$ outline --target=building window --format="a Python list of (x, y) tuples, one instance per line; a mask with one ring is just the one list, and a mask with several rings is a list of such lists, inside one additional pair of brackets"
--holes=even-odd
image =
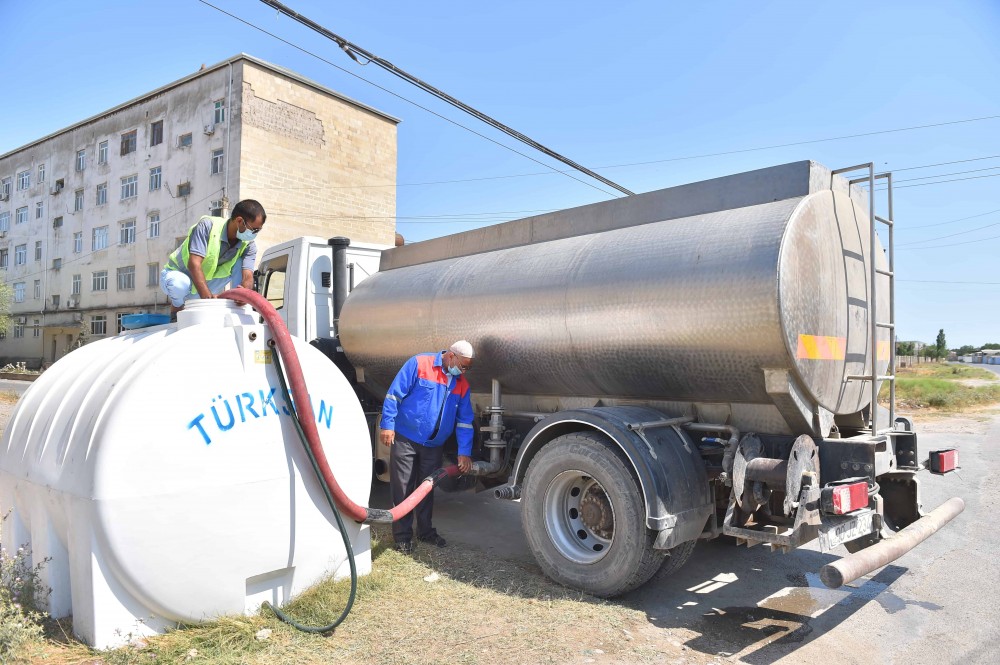
[(63, 218), (62, 216), (58, 216), (53, 219), (53, 228), (59, 228), (63, 226)]
[(19, 318), (16, 322), (14, 326), (14, 338), (24, 338), (24, 324), (23, 319)]
[(98, 148), (98, 163), (103, 165), (108, 163), (109, 144), (107, 140), (99, 143)]
[(7, 177), (0, 180), (0, 198), (5, 199), (9, 199), (11, 192), (12, 181), (10, 177)]
[(15, 247), (15, 260), (14, 262), (15, 266), (26, 265), (26, 244), (22, 244)]
[(7, 269), (9, 264), (9, 250), (5, 248), (0, 250), (0, 269)]
[(106, 325), (107, 323), (105, 315), (95, 315), (90, 317), (90, 333), (93, 335), (106, 335)]
[(33, 283), (33, 298), (38, 301), (41, 297), (41, 279), (36, 279)]
[(150, 128), (150, 146), (156, 146), (163, 142), (163, 121), (162, 120), (151, 123)]
[(151, 169), (149, 173), (149, 191), (155, 191), (161, 189), (162, 177), (162, 168), (158, 166)]
[(45, 202), (41, 201), (36, 202), (35, 210), (36, 212), (35, 219), (40, 219), (44, 217), (44, 203)]
[(0, 212), (0, 231), (4, 232), (9, 231), (10, 223), (10, 212)]
[(121, 199), (122, 201), (137, 197), (137, 186), (138, 178), (136, 174), (121, 178)]
[(54, 258), (53, 260), (53, 264), (52, 266), (53, 270), (57, 270), (61, 269), (62, 263), (62, 259), (60, 258)]
[(40, 319), (34, 317), (33, 322), (33, 337), (39, 337), (41, 333)]
[(16, 209), (15, 216), (15, 224), (22, 224), (28, 222), (28, 210), (27, 206), (26, 206)]
[(180, 136), (178, 140), (178, 146), (183, 148), (184, 147), (190, 147), (192, 144), (192, 133), (188, 133)]
[(74, 253), (81, 253), (83, 249), (83, 243), (82, 232), (75, 232), (73, 236), (74, 246)]
[(106, 271), (97, 271), (92, 273), (92, 291), (107, 291), (107, 282), (108, 272)]
[(177, 189), (178, 193), (178, 196), (185, 197), (190, 195), (191, 191), (191, 186), (190, 182), (186, 182), (178, 185)]
[(74, 212), (83, 210), (84, 200), (84, 189), (79, 189), (75, 191)]
[(17, 187), (18, 191), (26, 190), (30, 188), (31, 178), (31, 170), (26, 170), (17, 174)]
[(107, 203), (107, 183), (102, 183), (97, 185), (96, 192), (96, 205), (100, 206)]
[(211, 174), (213, 175), (222, 173), (224, 165), (224, 152), (222, 149), (212, 150), (211, 165)]
[(215, 216), (223, 216), (223, 200), (212, 200), (209, 205), (210, 215)]
[(124, 329), (123, 322), (123, 318), (130, 314), (127, 312), (120, 312), (116, 314), (117, 333), (121, 333)]
[(46, 171), (44, 163), (38, 165), (38, 183), (41, 184), (45, 182), (45, 171)]
[(82, 150), (78, 150), (76, 154), (76, 166), (75, 164), (76, 171), (84, 171), (86, 166), (86, 150), (84, 149)]
[(51, 296), (52, 302), (52, 306), (54, 309), (58, 309), (60, 305), (60, 296), (58, 295), (53, 295)]
[(81, 291), (82, 277), (79, 273), (72, 276), (71, 289), (71, 295), (80, 295)]
[(119, 244), (123, 245), (127, 244), (131, 244), (135, 242), (135, 219), (121, 222), (120, 227)]
[(147, 266), (147, 286), (158, 286), (159, 282), (160, 267), (158, 263), (149, 263)]
[(155, 238), (160, 236), (160, 216), (158, 212), (148, 214), (148, 234), (150, 238)]
[(225, 122), (225, 103), (224, 99), (214, 101), (214, 123), (219, 124)]
[(19, 303), (24, 302), (25, 296), (25, 282), (15, 282), (14, 285), (14, 302)]
[(121, 144), (120, 155), (124, 156), (136, 151), (137, 145), (137, 129), (121, 134)]
[(118, 290), (135, 290), (135, 266), (126, 266), (117, 269), (117, 278)]
[(36, 240), (35, 245), (34, 259), (36, 262), (42, 260), (42, 240)]
[(93, 229), (92, 234), (92, 251), (102, 250), (108, 246), (108, 226), (103, 226)]

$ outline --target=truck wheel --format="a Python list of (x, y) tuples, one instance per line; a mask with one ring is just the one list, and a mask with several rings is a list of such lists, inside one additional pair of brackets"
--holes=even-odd
[(660, 567), (667, 552), (653, 549), (656, 532), (646, 528), (644, 502), (639, 488), (622, 453), (604, 437), (596, 433), (582, 432), (563, 435), (544, 446), (533, 459), (528, 469), (522, 495), (522, 524), (530, 549), (546, 575), (560, 583), (600, 597), (613, 597), (634, 589), (648, 580)]
[(669, 555), (663, 562), (661, 566), (654, 576), (657, 580), (665, 579), (682, 567), (691, 556), (698, 541), (688, 541), (674, 547), (667, 551)]

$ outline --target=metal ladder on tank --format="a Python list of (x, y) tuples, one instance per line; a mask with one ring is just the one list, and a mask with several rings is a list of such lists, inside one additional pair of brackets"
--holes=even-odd
[[(893, 429), (895, 421), (896, 388), (895, 384), (896, 352), (894, 256), (894, 232), (892, 178), (891, 172), (875, 174), (874, 163), (863, 164), (831, 171), (831, 187), (833, 176), (844, 173), (867, 170), (867, 176), (847, 180), (850, 186), (867, 182), (869, 195), (870, 244), (869, 249), (871, 263), (869, 276), (870, 290), (867, 306), (867, 320), (869, 324), (869, 337), (872, 353), (871, 374), (847, 375), (847, 381), (858, 380), (870, 382), (871, 388), (870, 424), (872, 436), (878, 436), (880, 432), (878, 420), (878, 394), (880, 381), (889, 381), (889, 421), (885, 431)], [(888, 227), (888, 270), (877, 269), (875, 257), (878, 222)], [(876, 306), (879, 296), (877, 286), (878, 274), (888, 277), (889, 321), (877, 321)], [(878, 332), (880, 328), (888, 329), (889, 333), (889, 361), (886, 375), (877, 375), (878, 357)], [(887, 219), (875, 214), (875, 183), (885, 179), (887, 186)]]

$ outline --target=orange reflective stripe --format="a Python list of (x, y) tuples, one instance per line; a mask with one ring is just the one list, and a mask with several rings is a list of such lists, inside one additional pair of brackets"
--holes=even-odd
[(798, 337), (797, 359), (844, 360), (846, 353), (846, 338), (842, 337), (807, 335), (801, 333)]

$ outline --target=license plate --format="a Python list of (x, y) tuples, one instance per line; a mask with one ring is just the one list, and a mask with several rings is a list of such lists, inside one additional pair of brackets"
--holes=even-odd
[(839, 545), (870, 534), (873, 530), (873, 513), (870, 509), (860, 514), (844, 519), (840, 519), (836, 522), (829, 522), (820, 526), (819, 538), (821, 550), (825, 552), (833, 549)]

